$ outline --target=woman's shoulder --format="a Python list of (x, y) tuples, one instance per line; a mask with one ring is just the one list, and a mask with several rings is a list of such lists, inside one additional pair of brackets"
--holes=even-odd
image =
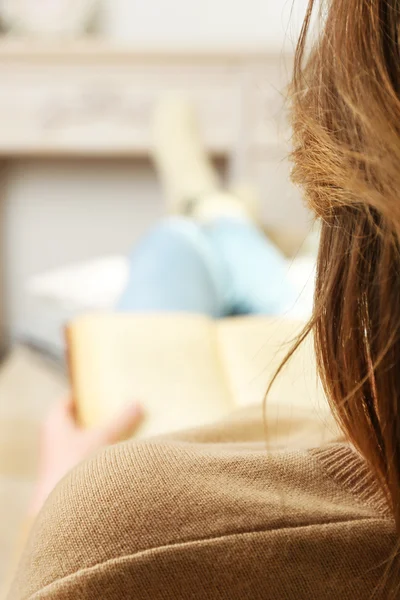
[[(217, 429), (212, 427), (196, 432), (141, 442), (127, 442), (105, 449), (70, 473), (53, 492), (37, 521), (18, 579), (23, 593), (15, 593), (15, 598), (25, 597), (27, 588), (33, 593), (49, 586), (54, 586), (112, 562), (130, 559), (161, 548), (178, 548), (182, 545), (246, 535), (332, 522), (369, 518), (374, 512), (371, 507), (363, 507), (347, 489), (339, 489), (337, 482), (327, 474), (322, 462), (312, 449), (299, 448), (268, 447), (265, 442), (238, 437), (234, 440), (218, 438)], [(353, 452), (342, 444), (332, 444), (332, 453), (340, 447), (344, 453)]]

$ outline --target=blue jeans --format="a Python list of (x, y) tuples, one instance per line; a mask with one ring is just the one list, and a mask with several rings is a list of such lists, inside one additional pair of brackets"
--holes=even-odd
[(204, 314), (214, 318), (240, 314), (260, 314), (273, 315), (282, 314), (295, 303), (295, 293), (286, 279), (287, 263), (276, 247), (251, 223), (243, 220), (221, 219), (203, 226), (183, 217), (172, 217), (157, 225), (131, 252), (129, 282), (117, 306), (119, 311), (141, 312), (156, 311), (160, 312), (179, 311)]

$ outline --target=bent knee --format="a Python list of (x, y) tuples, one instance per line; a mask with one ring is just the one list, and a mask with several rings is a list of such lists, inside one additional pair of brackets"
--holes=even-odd
[(199, 235), (201, 230), (198, 224), (191, 219), (183, 216), (171, 216), (163, 220), (153, 228), (152, 233), (156, 235), (169, 236), (180, 239), (181, 238), (185, 240)]
[(175, 216), (165, 219), (154, 227), (151, 232), (149, 238), (153, 243), (156, 241), (159, 248), (166, 250), (178, 250), (181, 252), (198, 255), (202, 255), (205, 242), (203, 233), (200, 226), (195, 222), (188, 218), (180, 216)]

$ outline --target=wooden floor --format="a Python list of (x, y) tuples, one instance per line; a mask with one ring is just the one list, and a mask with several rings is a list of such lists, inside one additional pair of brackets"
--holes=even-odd
[(38, 438), (41, 423), (51, 404), (66, 391), (66, 380), (61, 372), (35, 352), (23, 347), (16, 347), (0, 365), (0, 582), (4, 580), (9, 559), (15, 538), (18, 533), (32, 489), (36, 471)]

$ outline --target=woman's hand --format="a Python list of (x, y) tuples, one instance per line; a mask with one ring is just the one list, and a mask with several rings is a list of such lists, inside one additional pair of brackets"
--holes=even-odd
[(43, 426), (41, 436), (38, 480), (30, 507), (30, 513), (33, 517), (39, 512), (47, 497), (58, 482), (66, 473), (88, 456), (103, 446), (116, 443), (135, 428), (141, 420), (143, 414), (140, 405), (136, 403), (129, 405), (114, 419), (103, 426), (90, 429), (83, 429), (76, 423), (74, 405), (71, 398), (57, 404), (50, 413)]

